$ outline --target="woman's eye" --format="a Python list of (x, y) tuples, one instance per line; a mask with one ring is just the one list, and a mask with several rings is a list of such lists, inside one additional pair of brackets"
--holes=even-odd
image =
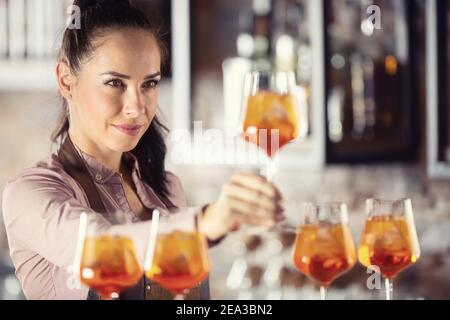
[(158, 86), (159, 80), (151, 80), (144, 83), (143, 87), (146, 88), (154, 88)]
[(112, 87), (123, 87), (123, 82), (121, 80), (117, 79), (113, 79), (113, 80), (108, 81), (106, 84)]

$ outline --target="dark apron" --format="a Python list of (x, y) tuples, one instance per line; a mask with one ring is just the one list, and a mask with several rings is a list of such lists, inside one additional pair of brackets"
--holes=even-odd
[[(65, 170), (72, 178), (78, 182), (83, 189), (89, 201), (90, 208), (99, 213), (106, 214), (105, 207), (93, 180), (82, 159), (68, 136), (58, 151), (58, 157)], [(173, 299), (173, 295), (167, 290), (163, 288), (156, 283), (143, 276), (139, 282), (134, 286), (122, 292), (119, 296), (119, 300), (168, 300)], [(206, 300), (210, 298), (209, 291), (209, 277), (196, 287), (190, 290), (184, 299), (191, 300)], [(159, 196), (160, 200), (164, 203), (167, 208), (176, 208), (168, 198)], [(95, 291), (90, 288), (87, 300), (99, 300), (99, 297)]]

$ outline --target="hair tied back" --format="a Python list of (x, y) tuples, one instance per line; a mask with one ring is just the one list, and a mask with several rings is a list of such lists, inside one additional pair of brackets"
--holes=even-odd
[(130, 4), (129, 0), (74, 0), (73, 4), (81, 8), (79, 9), (100, 8), (101, 8), (105, 6), (118, 5), (130, 5)]

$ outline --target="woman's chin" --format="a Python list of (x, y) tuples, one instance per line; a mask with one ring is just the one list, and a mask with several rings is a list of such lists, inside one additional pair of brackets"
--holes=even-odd
[(134, 149), (137, 145), (139, 141), (138, 139), (130, 139), (127, 141), (118, 141), (116, 140), (112, 146), (111, 144), (111, 149), (112, 149), (118, 152), (128, 152)]

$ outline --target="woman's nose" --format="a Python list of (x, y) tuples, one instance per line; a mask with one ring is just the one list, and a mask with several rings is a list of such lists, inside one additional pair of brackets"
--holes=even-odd
[(145, 100), (144, 96), (140, 93), (138, 89), (131, 89), (127, 91), (125, 98), (123, 111), (125, 115), (132, 117), (136, 117), (141, 115), (145, 113)]

